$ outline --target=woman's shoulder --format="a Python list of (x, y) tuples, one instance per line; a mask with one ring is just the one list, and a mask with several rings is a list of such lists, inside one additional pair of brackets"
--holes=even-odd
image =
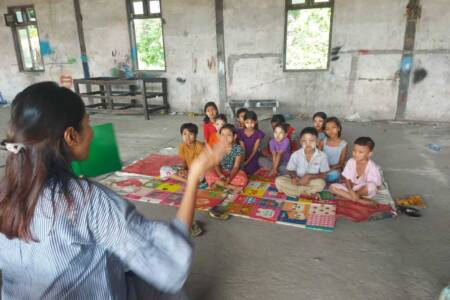
[(70, 180), (68, 185), (70, 193), (76, 202), (83, 202), (84, 204), (88, 203), (89, 206), (95, 206), (103, 202), (107, 202), (109, 204), (115, 202), (124, 202), (120, 196), (106, 186), (98, 182), (89, 180), (84, 178), (79, 178)]

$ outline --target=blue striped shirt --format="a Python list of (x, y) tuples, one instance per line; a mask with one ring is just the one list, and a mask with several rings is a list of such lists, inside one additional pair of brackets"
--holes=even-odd
[[(3, 274), (2, 299), (127, 299), (127, 288), (124, 268), (127, 268), (157, 289), (163, 292), (175, 292), (181, 289), (187, 277), (192, 257), (192, 247), (187, 226), (177, 219), (168, 224), (147, 220), (136, 211), (135, 207), (107, 188), (97, 183), (88, 184), (84, 179), (79, 186), (74, 179), (69, 185), (74, 197), (74, 207), (69, 211), (62, 194), (56, 191), (53, 202), (50, 188), (45, 188), (38, 202), (32, 222), (31, 231), (33, 236), (38, 242), (26, 242), (16, 239), (10, 240), (0, 233), (0, 268)], [(53, 213), (52, 202), (56, 204), (56, 214)]]

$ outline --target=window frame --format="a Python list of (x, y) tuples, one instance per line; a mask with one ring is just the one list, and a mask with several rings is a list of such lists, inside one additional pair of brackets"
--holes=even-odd
[[(131, 58), (132, 66), (134, 73), (154, 73), (158, 74), (163, 73), (167, 71), (166, 45), (165, 41), (164, 28), (165, 21), (162, 15), (162, 1), (158, 0), (160, 5), (160, 9), (159, 13), (151, 13), (149, 8), (150, 0), (125, 0), (126, 2), (128, 22), (128, 27), (130, 42), (130, 46)], [(155, 70), (150, 69), (146, 70), (142, 69), (139, 69), (138, 57), (136, 41), (136, 35), (134, 23), (134, 19), (157, 19), (157, 18), (161, 19), (161, 25), (163, 45), (164, 59), (164, 69), (160, 70), (154, 69)], [(133, 2), (142, 2), (144, 7), (143, 8), (143, 14), (137, 15), (134, 14)]]
[[(32, 53), (32, 49), (30, 48), (30, 52), (32, 60), (33, 66), (30, 70), (24, 67), (22, 47), (21, 46), (18, 34), (18, 29), (24, 28), (27, 29), (27, 35), (29, 44), (31, 45), (31, 42), (28, 30), (28, 26), (35, 26), (38, 33), (39, 42), (41, 42), (39, 33), (39, 29), (37, 19), (37, 15), (36, 10), (33, 5), (22, 5), (20, 6), (11, 6), (7, 7), (8, 14), (14, 15), (15, 22), (10, 26), (12, 31), (14, 46), (17, 60), (20, 72), (45, 72), (45, 64), (43, 59), (41, 46), (39, 44), (39, 52), (41, 57), (42, 69), (36, 69), (36, 62)], [(17, 23), (16, 10), (22, 10), (22, 16), (26, 16), (22, 23)], [(35, 21), (29, 20), (28, 12), (29, 8), (33, 10), (35, 15)]]
[[(327, 2), (321, 3), (314, 0), (305, 0), (305, 4), (291, 4), (293, 0), (285, 0), (285, 12), (284, 35), (284, 42), (283, 49), (284, 49), (283, 56), (283, 72), (321, 72), (328, 71), (330, 67), (332, 38), (333, 25), (334, 7), (334, 0), (330, 0)], [(288, 16), (289, 10), (294, 10), (317, 9), (318, 8), (331, 8), (330, 22), (329, 41), (327, 65), (326, 68), (320, 69), (286, 69), (287, 45), (287, 36)]]

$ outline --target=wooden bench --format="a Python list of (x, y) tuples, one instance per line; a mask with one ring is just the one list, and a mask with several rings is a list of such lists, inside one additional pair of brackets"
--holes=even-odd
[[(87, 79), (75, 79), (74, 84), (75, 92), (83, 99), (87, 99), (86, 110), (89, 112), (101, 112), (113, 114), (143, 114), (148, 121), (149, 115), (152, 111), (164, 110), (167, 114), (169, 109), (167, 87), (167, 82), (166, 78), (139, 78), (123, 79), (112, 77), (98, 77)], [(80, 85), (85, 85), (85, 91), (81, 92)], [(160, 99), (159, 104), (154, 100)]]

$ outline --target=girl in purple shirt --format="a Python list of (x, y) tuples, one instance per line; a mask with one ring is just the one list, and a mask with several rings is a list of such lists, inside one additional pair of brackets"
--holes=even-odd
[(269, 146), (271, 154), (271, 158), (267, 157), (261, 156), (258, 161), (260, 166), (270, 170), (270, 176), (284, 175), (286, 171), (286, 166), (289, 160), (291, 152), (290, 145), (290, 141), (287, 136), (288, 124), (278, 124), (274, 126), (273, 131), (274, 136), (269, 142)]
[(243, 164), (244, 166), (243, 168), (247, 175), (251, 175), (255, 173), (260, 167), (258, 163), (258, 158), (260, 157), (260, 153), (259, 148), (261, 141), (265, 134), (260, 130), (258, 129), (257, 118), (256, 113), (252, 111), (248, 111), (244, 117), (244, 129), (239, 131), (238, 134), (239, 141), (241, 145), (245, 151), (245, 159)]

